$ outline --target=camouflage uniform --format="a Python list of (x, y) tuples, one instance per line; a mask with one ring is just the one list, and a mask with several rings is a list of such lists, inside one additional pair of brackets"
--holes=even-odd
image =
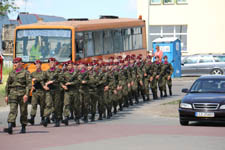
[(45, 102), (45, 92), (43, 88), (44, 84), (44, 72), (41, 70), (36, 70), (35, 72), (31, 73), (31, 77), (33, 80), (33, 78), (37, 79), (33, 82), (33, 86), (34, 88), (32, 92), (32, 99), (31, 103), (32, 107), (31, 112), (31, 119), (29, 119), (29, 122), (33, 125), (34, 123), (34, 119), (36, 115), (37, 110), (37, 106), (39, 103), (40, 107), (40, 115), (42, 118), (42, 122), (44, 118), (43, 119), (44, 114)]
[(46, 126), (47, 126), (48, 120), (52, 112), (53, 113), (54, 113), (56, 119), (55, 126), (56, 127), (60, 126), (60, 120), (62, 116), (62, 102), (61, 97), (60, 82), (62, 82), (61, 70), (55, 68), (51, 68), (45, 72), (45, 77), (46, 82), (50, 81), (54, 81), (53, 83), (48, 85), (49, 89), (49, 90), (46, 91), (46, 102), (45, 100), (46, 106), (44, 110), (44, 114), (45, 120), (43, 125)]
[(28, 116), (27, 107), (27, 103), (24, 103), (23, 98), (24, 94), (25, 95), (29, 96), (29, 92), (31, 88), (31, 80), (29, 72), (23, 69), (17, 69), (19, 70), (14, 70), (11, 72), (10, 72), (6, 85), (5, 89), (6, 93), (6, 97), (8, 97), (8, 103), (10, 107), (10, 111), (8, 117), (9, 128), (8, 133), (11, 134), (12, 132), (12, 124), (15, 124), (18, 111), (18, 104), (20, 107), (20, 122), (22, 125), (22, 130), (27, 124), (27, 114)]
[[(167, 85), (169, 89), (170, 96), (172, 96), (172, 81), (171, 77), (173, 73), (174, 70), (173, 69), (172, 65), (166, 61), (167, 62), (163, 62), (163, 66), (164, 65), (166, 69), (165, 70), (165, 80)], [(166, 86), (165, 89), (165, 93), (167, 93), (166, 90)], [(168, 76), (170, 76), (170, 79), (168, 79)]]

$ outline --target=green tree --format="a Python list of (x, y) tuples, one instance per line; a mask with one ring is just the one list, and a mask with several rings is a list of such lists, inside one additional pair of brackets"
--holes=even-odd
[(5, 15), (5, 13), (10, 13), (15, 11), (19, 8), (17, 6), (16, 8), (15, 1), (16, 0), (0, 0), (0, 15)]

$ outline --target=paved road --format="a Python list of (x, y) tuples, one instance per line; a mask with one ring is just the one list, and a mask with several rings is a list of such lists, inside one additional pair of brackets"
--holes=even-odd
[[(75, 149), (80, 150), (88, 150), (92, 149), (103, 150), (144, 150), (148, 149), (167, 150), (171, 150), (180, 149), (184, 150), (188, 149), (195, 150), (225, 150), (225, 124), (205, 124), (193, 123), (187, 127), (180, 126), (177, 118), (167, 118), (152, 116), (149, 114), (138, 113), (142, 109), (150, 108), (153, 104), (160, 103), (163, 101), (170, 101), (179, 99), (184, 95), (179, 91), (184, 87), (189, 87), (194, 80), (188, 78), (184, 79), (178, 79), (174, 81), (174, 96), (166, 99), (142, 104), (131, 107), (113, 117), (111, 120), (97, 121), (93, 123), (77, 125), (71, 121), (69, 126), (66, 127), (62, 125), (60, 128), (54, 128), (52, 124), (46, 128), (39, 126), (30, 126), (26, 129), (28, 133), (23, 135), (19, 134), (20, 127), (16, 127), (13, 135), (9, 135), (5, 133), (0, 132), (0, 146), (2, 150), (11, 150), (15, 149), (20, 150), (73, 150)], [(7, 108), (0, 111), (0, 131), (5, 124), (5, 118), (7, 118)]]

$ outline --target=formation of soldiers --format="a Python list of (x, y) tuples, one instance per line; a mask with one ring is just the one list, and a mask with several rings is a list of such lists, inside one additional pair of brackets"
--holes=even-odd
[[(101, 59), (93, 61), (89, 63), (82, 62), (76, 63), (69, 61), (63, 64), (63, 68), (57, 67), (57, 62), (55, 58), (49, 58), (49, 63), (50, 69), (46, 71), (41, 70), (42, 61), (38, 60), (35, 61), (36, 71), (30, 74), (27, 70), (23, 69), (22, 60), (21, 58), (15, 58), (13, 62), (14, 64), (14, 69), (10, 74), (6, 86), (6, 97), (5, 101), (10, 105), (10, 112), (8, 118), (8, 127), (3, 130), (12, 135), (16, 120), (18, 104), (19, 105), (21, 114), (20, 121), (22, 125), (21, 133), (26, 133), (26, 125), (29, 123), (34, 125), (38, 105), (40, 105), (41, 124), (46, 127), (52, 120), (55, 124), (54, 127), (59, 127), (61, 123), (68, 125), (70, 119), (74, 119), (76, 124), (80, 124), (81, 119), (86, 123), (89, 121), (95, 121), (96, 117), (96, 113), (98, 113), (98, 120), (101, 120), (105, 118), (109, 119), (119, 111), (123, 111), (123, 108), (139, 103), (139, 97), (142, 97), (143, 101), (150, 101), (150, 89), (155, 100), (159, 98), (157, 94), (157, 88), (160, 92), (160, 99), (167, 96), (167, 86), (168, 84), (169, 94), (172, 95), (172, 83), (171, 76), (173, 72), (173, 67), (167, 60), (167, 56), (164, 56), (164, 61), (160, 62), (159, 58), (155, 56), (155, 61), (152, 63), (152, 56), (148, 55), (144, 60), (141, 54), (137, 56), (133, 54), (134, 55), (127, 55), (123, 60), (122, 56), (115, 57), (111, 57), (106, 61)], [(32, 99), (31, 101), (32, 109), (30, 113), (30, 119), (27, 119), (28, 114), (27, 109), (27, 101), (30, 90), (32, 90)]]

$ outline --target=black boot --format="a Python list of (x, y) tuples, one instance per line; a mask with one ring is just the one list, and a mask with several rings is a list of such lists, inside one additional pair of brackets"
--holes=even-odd
[(150, 98), (148, 94), (147, 97), (146, 101), (150, 101)]
[(22, 134), (26, 133), (26, 125), (24, 124), (22, 124), (22, 127), (20, 133)]
[(119, 110), (122, 111), (123, 111), (123, 107), (121, 103), (119, 106)]
[(55, 114), (53, 112), (51, 119), (52, 122), (55, 122), (56, 120)]
[(107, 119), (110, 119), (111, 117), (111, 110), (108, 110), (107, 113)]
[(133, 106), (133, 101), (131, 97), (129, 100), (131, 106)]
[(135, 96), (135, 103), (138, 104), (139, 102), (138, 96), (136, 94)]
[(73, 111), (72, 113), (71, 111), (71, 115), (69, 119), (72, 120), (74, 119)]
[(100, 113), (99, 116), (98, 120), (102, 120), (103, 118), (102, 117), (102, 113)]
[(95, 114), (92, 114), (91, 118), (91, 122), (94, 122), (95, 120)]
[(85, 115), (83, 121), (86, 123), (88, 123), (88, 117), (86, 116)]
[(142, 95), (143, 101), (146, 101), (145, 96), (146, 95)]
[(171, 97), (172, 95), (172, 90), (173, 89), (169, 88), (169, 93)]
[(167, 92), (168, 91), (164, 90), (164, 97), (167, 97)]
[(117, 109), (118, 108), (114, 107), (114, 114), (117, 114)]
[(80, 118), (76, 118), (75, 120), (76, 124), (80, 124)]
[(163, 93), (161, 89), (160, 92), (160, 98), (163, 98)]
[(41, 120), (40, 125), (43, 125), (44, 121), (44, 117), (41, 117)]
[(47, 127), (49, 120), (49, 118), (47, 117), (45, 117), (42, 124), (44, 127)]
[(13, 127), (12, 123), (8, 123), (8, 128), (4, 128), (3, 132), (7, 132), (8, 134), (12, 134), (13, 132)]
[(55, 119), (55, 123), (54, 127), (60, 127), (60, 120), (59, 119)]
[(30, 120), (29, 118), (28, 121), (31, 125), (34, 125), (35, 120), (35, 116), (31, 116)]
[(69, 119), (71, 118), (67, 117), (63, 120), (62, 119), (62, 123), (64, 123), (67, 127), (69, 123)]

